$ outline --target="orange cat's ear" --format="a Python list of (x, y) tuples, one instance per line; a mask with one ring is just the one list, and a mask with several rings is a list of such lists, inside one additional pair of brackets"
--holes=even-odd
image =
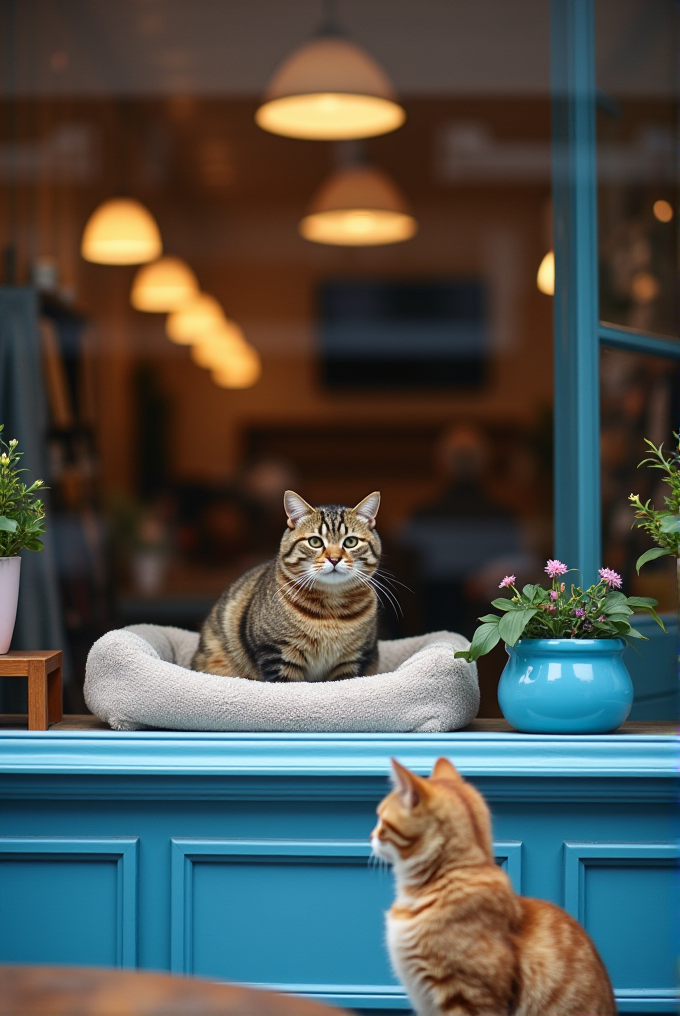
[(426, 789), (426, 785), (422, 779), (403, 766), (395, 759), (391, 757), (391, 762), (393, 773), (393, 777), (395, 788), (400, 795), (405, 806), (410, 809), (415, 808), (419, 803)]
[(292, 490), (287, 490), (284, 494), (284, 507), (287, 517), (287, 524), (289, 528), (294, 529), (298, 521), (303, 517), (314, 512), (314, 508), (308, 504), (305, 500)]
[(376, 522), (376, 518), (380, 504), (380, 492), (374, 491), (365, 498), (354, 507), (353, 512), (366, 522), (371, 529), (375, 528)]
[(446, 757), (440, 757), (435, 763), (431, 774), (432, 778), (457, 781), (461, 779), (460, 775), (451, 762)]

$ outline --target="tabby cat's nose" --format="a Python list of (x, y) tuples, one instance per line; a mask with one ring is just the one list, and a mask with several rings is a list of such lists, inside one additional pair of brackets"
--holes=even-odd
[(329, 556), (328, 559), (334, 567), (340, 560), (340, 558), (334, 558)]

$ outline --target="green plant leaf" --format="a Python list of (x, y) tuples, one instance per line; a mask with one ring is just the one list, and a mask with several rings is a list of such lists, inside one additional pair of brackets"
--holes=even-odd
[(497, 625), (500, 621), (500, 617), (496, 615), (491, 614), (487, 614), (478, 618), (479, 621), (484, 623), (495, 624)]
[(491, 601), (491, 605), (500, 610), (507, 611), (519, 609), (523, 609), (520, 604), (516, 603), (509, 599), (501, 597), (502, 598), (497, 598)]
[(641, 567), (648, 562), (664, 556), (670, 555), (672, 552), (669, 548), (653, 547), (642, 554), (638, 559), (636, 563), (636, 569), (638, 574), (639, 574)]
[(660, 530), (665, 534), (673, 534), (680, 533), (680, 515), (669, 514), (663, 517), (660, 523)]
[(647, 637), (635, 629), (629, 626), (629, 631), (626, 633), (628, 637), (636, 638), (637, 639), (648, 640)]
[(537, 613), (537, 608), (531, 608), (505, 614), (498, 625), (498, 630), (499, 634), (508, 645), (514, 646), (520, 637), (524, 629), (533, 616)]
[(0, 531), (8, 532), (12, 533), (16, 532), (18, 524), (16, 520), (8, 518), (4, 516), (0, 516)]
[(498, 625), (489, 623), (482, 625), (476, 629), (470, 648), (465, 651), (459, 651), (455, 653), (455, 658), (463, 658), (471, 662), (490, 651), (500, 640)]
[(24, 547), (32, 551), (41, 551), (44, 547), (43, 542), (36, 538), (33, 538), (24, 542)]

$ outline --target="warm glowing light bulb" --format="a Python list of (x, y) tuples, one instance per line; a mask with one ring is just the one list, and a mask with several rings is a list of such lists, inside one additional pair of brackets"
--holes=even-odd
[(199, 286), (195, 275), (187, 263), (181, 259), (172, 257), (165, 257), (139, 269), (134, 280), (131, 293), (131, 305), (139, 310), (147, 312), (171, 312), (186, 304), (199, 293)]
[(397, 211), (355, 209), (351, 210), (342, 209), (312, 214), (305, 217), (301, 222), (299, 228), (301, 234), (305, 239), (315, 242), (333, 245), (358, 246), (368, 246), (402, 242), (414, 236), (417, 231), (417, 221), (411, 216)]
[(258, 125), (269, 132), (290, 137), (322, 140), (363, 138), (380, 135), (395, 130), (403, 124), (406, 114), (397, 101), (388, 78), (371, 56), (349, 40), (336, 36), (322, 36), (302, 46), (287, 59), (276, 73), (255, 116)]
[(96, 263), (115, 265), (142, 264), (156, 260), (162, 254), (162, 241), (156, 221), (148, 210), (137, 200), (126, 198), (116, 198), (105, 201), (93, 212), (84, 229), (81, 244), (81, 254), (84, 259)]
[(657, 220), (664, 223), (668, 223), (672, 220), (674, 213), (672, 205), (666, 200), (661, 199), (654, 202), (653, 209), (653, 213)]
[(242, 389), (251, 387), (258, 382), (262, 372), (262, 365), (258, 352), (251, 346), (246, 344), (239, 356), (232, 357), (229, 362), (212, 371), (212, 378), (215, 384), (221, 387), (229, 389)]
[(555, 278), (555, 266), (554, 253), (552, 250), (546, 253), (542, 260), (538, 270), (536, 280), (538, 289), (544, 294), (554, 296)]
[(215, 298), (205, 293), (200, 293), (187, 304), (168, 315), (166, 322), (166, 335), (175, 343), (187, 345), (191, 345), (202, 335), (219, 328), (226, 320), (221, 306)]
[(410, 213), (406, 200), (394, 181), (383, 172), (371, 166), (353, 166), (339, 170), (324, 182), (312, 199), (308, 213), (299, 224), (299, 231), (305, 239), (319, 243), (350, 246), (367, 246), (401, 242), (410, 239), (417, 231), (417, 222)]
[(224, 319), (220, 324), (198, 337), (191, 351), (191, 357), (196, 364), (205, 369), (217, 369), (224, 365), (231, 359), (239, 356), (247, 345), (242, 329), (235, 322)]

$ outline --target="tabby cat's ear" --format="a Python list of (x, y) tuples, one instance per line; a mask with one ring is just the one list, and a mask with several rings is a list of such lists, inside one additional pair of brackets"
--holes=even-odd
[(380, 492), (374, 491), (365, 498), (354, 507), (353, 512), (366, 522), (371, 529), (375, 528), (376, 522), (376, 518), (380, 504)]
[(289, 528), (294, 529), (297, 523), (301, 518), (314, 512), (314, 508), (308, 504), (305, 500), (292, 490), (287, 490), (284, 494), (284, 508), (287, 515), (287, 524)]
[(392, 772), (395, 788), (400, 795), (403, 803), (408, 809), (413, 809), (419, 804), (425, 788), (424, 782), (415, 774), (403, 766), (395, 759), (391, 757)]
[(432, 778), (454, 781), (460, 780), (460, 775), (451, 762), (446, 757), (440, 757), (435, 763), (431, 774)]

